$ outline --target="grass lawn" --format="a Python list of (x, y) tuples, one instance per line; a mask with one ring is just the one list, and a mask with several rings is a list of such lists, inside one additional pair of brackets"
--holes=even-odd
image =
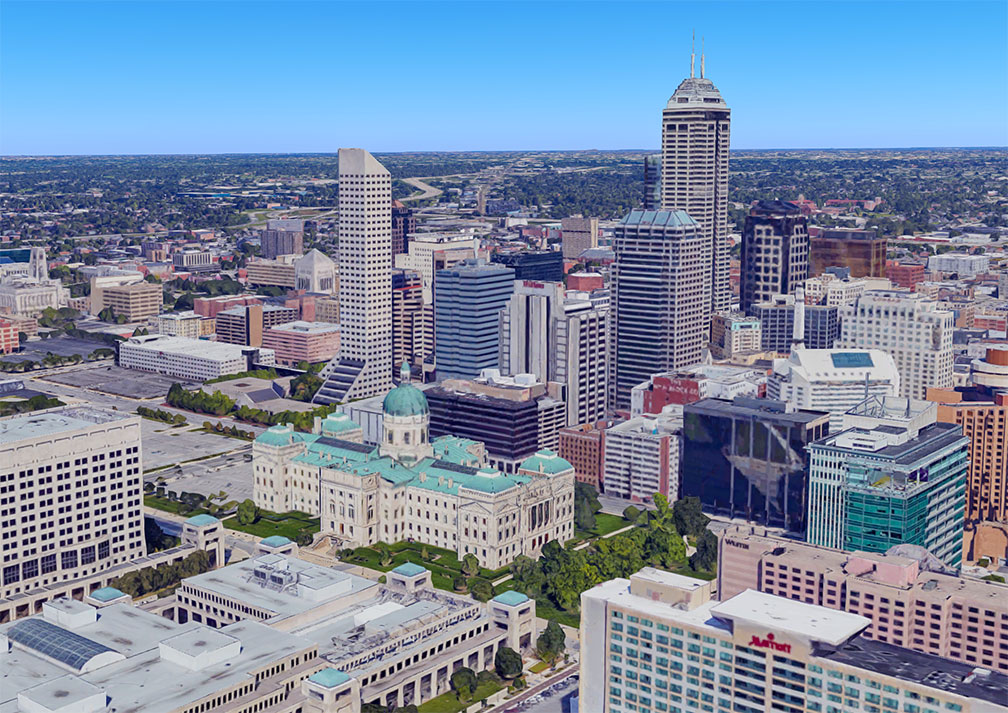
[(190, 510), (180, 511), (185, 506), (181, 503), (169, 500), (165, 498), (154, 495), (144, 495), (144, 504), (149, 507), (167, 512), (188, 516), (192, 516), (210, 512), (204, 509), (198, 508)]
[(555, 621), (559, 624), (576, 628), (580, 628), (580, 614), (559, 610), (547, 602), (536, 600), (536, 615), (541, 618)]
[[(433, 586), (453, 592), (453, 578), (461, 572), (461, 565), (455, 552), (416, 542), (399, 542), (388, 546), (393, 556), (389, 564), (381, 564), (379, 552), (371, 547), (356, 548), (352, 556), (343, 559), (343, 561), (364, 566), (379, 571), (386, 572), (407, 562), (411, 562), (427, 568), (431, 573)], [(508, 567), (497, 570), (488, 570), (481, 567), (478, 576), (488, 580), (496, 579), (508, 573)], [(427, 550), (428, 558), (422, 557), (423, 549)]]
[(529, 667), (529, 671), (536, 673), (540, 673), (548, 669), (550, 665), (547, 662), (541, 661)]
[(632, 524), (620, 516), (600, 512), (595, 515), (596, 521), (596, 525), (591, 531), (577, 530), (576, 535), (580, 540), (602, 537)]
[(488, 681), (482, 684), (478, 685), (471, 700), (467, 702), (462, 702), (458, 700), (454, 692), (450, 691), (419, 706), (418, 713), (458, 713), (474, 703), (478, 702), (505, 688), (503, 684), (492, 681)]
[(281, 514), (272, 513), (267, 511), (261, 511), (259, 519), (255, 522), (247, 525), (238, 522), (237, 516), (226, 519), (223, 524), (227, 528), (244, 532), (260, 537), (267, 537), (275, 535), (282, 535), (295, 542), (299, 534), (306, 533), (314, 534), (320, 531), (320, 520), (304, 513), (295, 511)]
[(693, 570), (688, 564), (673, 570), (674, 573), (686, 576), (709, 581), (716, 579), (716, 572), (701, 571)]

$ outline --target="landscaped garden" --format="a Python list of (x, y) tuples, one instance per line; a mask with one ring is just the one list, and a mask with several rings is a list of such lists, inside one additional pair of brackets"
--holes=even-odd
[(460, 561), (454, 551), (414, 542), (401, 542), (393, 544), (378, 543), (373, 546), (344, 550), (341, 557), (342, 561), (386, 572), (404, 563), (411, 562), (427, 568), (431, 573), (432, 581), (435, 587), (451, 591), (468, 591), (475, 580), (483, 580), (489, 582), (508, 574), (509, 569), (489, 570), (480, 566), (472, 561)]
[(298, 511), (283, 513), (275, 513), (257, 508), (248, 500), (238, 504), (236, 515), (223, 521), (224, 527), (243, 532), (262, 538), (278, 535), (286, 537), (300, 545), (307, 545), (311, 543), (316, 533), (320, 532), (320, 519)]

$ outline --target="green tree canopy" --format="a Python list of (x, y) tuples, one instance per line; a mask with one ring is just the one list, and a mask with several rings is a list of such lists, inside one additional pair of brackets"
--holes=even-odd
[(523, 668), (523, 664), (521, 656), (512, 649), (502, 645), (498, 650), (494, 659), (494, 668), (497, 675), (504, 679), (510, 680), (516, 678), (522, 674)]

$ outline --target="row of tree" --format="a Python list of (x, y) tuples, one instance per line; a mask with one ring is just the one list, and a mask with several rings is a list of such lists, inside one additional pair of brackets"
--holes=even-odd
[(146, 418), (177, 426), (185, 425), (187, 421), (184, 415), (180, 414), (176, 414), (160, 409), (153, 409), (139, 405), (135, 411), (140, 415)]
[(210, 555), (205, 551), (199, 550), (190, 554), (178, 562), (160, 564), (155, 567), (146, 567), (139, 570), (129, 572), (113, 580), (110, 585), (134, 597), (139, 597), (171, 587), (177, 586), (184, 578), (195, 576), (210, 570)]

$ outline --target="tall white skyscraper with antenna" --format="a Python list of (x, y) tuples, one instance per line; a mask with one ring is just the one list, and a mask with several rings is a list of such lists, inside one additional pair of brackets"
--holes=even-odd
[(709, 278), (702, 287), (708, 294), (706, 315), (709, 322), (710, 314), (730, 309), (729, 261), (730, 255), (727, 239), (727, 206), (729, 155), (730, 110), (712, 81), (705, 77), (705, 56), (701, 54), (700, 77), (695, 76), (695, 53), (691, 52), (690, 76), (682, 81), (663, 111), (662, 134), (662, 210), (684, 210), (700, 224), (710, 247), (707, 260)]

